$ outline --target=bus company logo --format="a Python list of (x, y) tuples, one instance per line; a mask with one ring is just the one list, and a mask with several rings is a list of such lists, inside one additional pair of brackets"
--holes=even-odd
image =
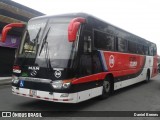
[(41, 69), (37, 66), (30, 66), (29, 65), (28, 70), (39, 70)]
[(37, 71), (33, 70), (30, 74), (32, 76), (36, 76), (37, 75)]
[(130, 67), (136, 67), (137, 65), (137, 61), (130, 61)]
[(54, 74), (56, 78), (60, 78), (62, 74), (60, 70), (56, 70)]
[(109, 64), (110, 68), (113, 68), (114, 67), (115, 59), (114, 61), (114, 56), (112, 55), (110, 55), (109, 60)]
[(132, 56), (134, 57), (130, 57), (129, 59), (129, 63), (130, 61), (129, 66), (132, 68), (137, 67), (138, 63), (136, 57)]

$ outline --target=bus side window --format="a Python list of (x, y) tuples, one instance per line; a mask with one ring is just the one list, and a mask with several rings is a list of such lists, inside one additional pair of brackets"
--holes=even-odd
[(153, 54), (154, 56), (157, 55), (157, 49), (156, 45), (154, 45), (155, 47), (153, 49)]
[(128, 52), (131, 53), (137, 53), (136, 43), (131, 41), (128, 41)]
[(141, 44), (137, 44), (137, 53), (140, 54), (144, 55), (143, 45)]
[(113, 51), (114, 49), (114, 36), (109, 34), (104, 35), (106, 36), (106, 41), (105, 39), (106, 43), (106, 50)]
[(123, 52), (127, 51), (126, 50), (126, 40), (122, 39), (123, 38), (118, 38), (118, 51)]
[(143, 46), (144, 54), (147, 55), (148, 55), (149, 51), (147, 46)]
[(153, 56), (153, 47), (149, 47), (149, 55), (152, 56)]
[(94, 33), (94, 46), (98, 49), (106, 50), (111, 51), (115, 50), (114, 49), (114, 41), (115, 37), (112, 35), (98, 31), (95, 30)]
[(98, 31), (94, 31), (94, 46), (98, 49), (105, 49), (105, 34)]

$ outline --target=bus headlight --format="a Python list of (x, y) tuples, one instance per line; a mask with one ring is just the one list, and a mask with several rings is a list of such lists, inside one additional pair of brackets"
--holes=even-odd
[(66, 89), (70, 87), (71, 83), (69, 82), (67, 83), (63, 83), (63, 88), (65, 88)]
[(61, 80), (57, 80), (59, 81), (53, 81), (52, 85), (54, 89), (64, 89), (62, 88), (66, 89), (70, 87), (71, 83), (72, 82), (65, 82)]
[(64, 83), (60, 80), (58, 81), (53, 81), (52, 85), (54, 89), (61, 89), (63, 84)]
[(12, 76), (12, 82), (15, 84), (17, 84), (19, 81), (18, 77), (16, 76)]

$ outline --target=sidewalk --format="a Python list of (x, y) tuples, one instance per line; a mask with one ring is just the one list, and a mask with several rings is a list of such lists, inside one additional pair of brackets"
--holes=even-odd
[(0, 77), (0, 85), (4, 85), (11, 84), (11, 77)]

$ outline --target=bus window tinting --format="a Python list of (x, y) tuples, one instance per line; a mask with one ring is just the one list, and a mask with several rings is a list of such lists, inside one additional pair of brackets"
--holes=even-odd
[(123, 52), (125, 52), (126, 48), (126, 40), (122, 39), (123, 38), (118, 38), (118, 51)]
[(153, 56), (153, 47), (149, 47), (149, 55), (152, 56)]
[(157, 49), (155, 44), (155, 47), (153, 49), (153, 55), (157, 55)]
[(143, 45), (141, 44), (137, 44), (137, 53), (140, 54), (144, 55)]
[(109, 50), (110, 51), (114, 50), (114, 36), (104, 33), (98, 31), (94, 31), (94, 46), (99, 49)]
[(148, 51), (148, 46), (143, 46), (144, 54), (147, 55), (148, 55), (149, 49)]
[(136, 53), (136, 49), (137, 51), (136, 47), (136, 43), (134, 42), (128, 41), (128, 52), (132, 53)]

